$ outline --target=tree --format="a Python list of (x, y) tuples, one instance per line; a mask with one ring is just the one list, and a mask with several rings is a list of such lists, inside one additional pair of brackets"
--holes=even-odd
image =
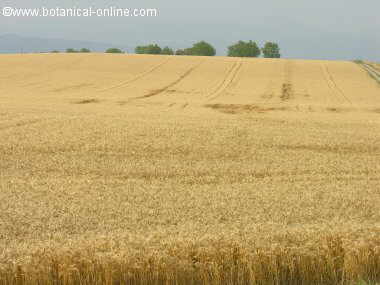
[(156, 44), (150, 44), (152, 45), (148, 45), (147, 49), (147, 53), (150, 54), (161, 54), (162, 49)]
[(135, 49), (135, 53), (138, 54), (145, 54), (146, 52), (145, 47), (141, 46), (137, 46)]
[(191, 55), (204, 56), (214, 56), (216, 53), (216, 51), (214, 47), (210, 44), (204, 41), (200, 41), (200, 42), (194, 44), (192, 48), (186, 49), (185, 50), (185, 54)]
[(176, 49), (175, 55), (185, 55), (185, 51), (182, 49), (178, 49), (177, 51)]
[(77, 51), (76, 50), (72, 48), (70, 48), (66, 49), (66, 52), (69, 53), (76, 53)]
[(279, 47), (277, 43), (271, 42), (266, 42), (264, 47), (262, 50), (263, 54), (265, 58), (280, 58), (281, 56)]
[(117, 48), (110, 48), (105, 51), (107, 53), (123, 53), (123, 51)]
[(166, 55), (173, 55), (174, 53), (173, 49), (170, 48), (166, 46), (167, 47), (165, 47), (161, 50), (161, 54)]
[(192, 48), (186, 48), (183, 50), (184, 54), (185, 55), (194, 55), (193, 50)]
[(256, 57), (260, 56), (261, 51), (256, 42), (250, 41), (246, 42), (242, 41), (240, 41), (235, 44), (228, 47), (228, 56), (233, 57)]
[(157, 44), (149, 44), (151, 45), (141, 46), (137, 46), (135, 49), (136, 54), (161, 54), (162, 50)]
[(82, 50), (81, 48), (79, 52), (84, 53), (90, 53), (91, 51), (90, 50), (86, 48), (82, 48)]
[(51, 53), (60, 53), (60, 51), (56, 50), (52, 50)]

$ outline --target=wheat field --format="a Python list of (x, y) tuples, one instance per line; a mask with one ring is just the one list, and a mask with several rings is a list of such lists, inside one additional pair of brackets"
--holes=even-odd
[(249, 59), (217, 57), (154, 56), (103, 54), (25, 54), (0, 56), (0, 284), (285, 284), (351, 284), (360, 280), (380, 282), (380, 85), (358, 65), (352, 62), (275, 59)]

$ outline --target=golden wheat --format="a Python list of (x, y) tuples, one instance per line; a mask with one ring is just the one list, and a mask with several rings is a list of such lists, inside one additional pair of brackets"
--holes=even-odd
[(359, 280), (380, 281), (380, 86), (359, 66), (351, 62), (287, 60), (85, 54), (38, 54), (32, 55), (0, 55), (0, 284), (349, 284)]

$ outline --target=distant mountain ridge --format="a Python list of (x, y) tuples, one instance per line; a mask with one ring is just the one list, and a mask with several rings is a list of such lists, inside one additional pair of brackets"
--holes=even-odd
[(98, 52), (102, 52), (111, 47), (117, 47), (127, 52), (131, 52), (133, 48), (124, 46), (120, 46), (110, 43), (94, 42), (90, 41), (72, 40), (62, 39), (48, 38), (30, 37), (22, 36), (14, 34), (5, 34), (0, 36), (0, 53), (27, 53), (48, 52), (53, 50), (64, 51), (68, 48), (80, 49), (81, 48), (87, 48), (93, 51)]

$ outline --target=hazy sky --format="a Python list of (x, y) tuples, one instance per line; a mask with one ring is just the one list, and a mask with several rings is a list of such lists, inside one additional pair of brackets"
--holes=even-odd
[(157, 8), (160, 16), (153, 18), (111, 17), (53, 18), (32, 17), (25, 18), (0, 16), (0, 34), (10, 33), (27, 36), (97, 41), (117, 44), (125, 46), (154, 42), (163, 45), (169, 45), (177, 48), (190, 46), (194, 41), (206, 40), (215, 45), (219, 54), (225, 54), (227, 46), (238, 40), (254, 40), (261, 44), (267, 40), (279, 42), (284, 57), (299, 58), (345, 59), (363, 58), (380, 61), (380, 0), (320, 0), (316, 1), (300, 0), (257, 0), (201, 0), (183, 1), (141, 0), (137, 1), (107, 0), (83, 0), (79, 1), (61, 0), (0, 0), (0, 6), (23, 7), (77, 7), (84, 8), (89, 6), (104, 8), (111, 5), (123, 8)]

